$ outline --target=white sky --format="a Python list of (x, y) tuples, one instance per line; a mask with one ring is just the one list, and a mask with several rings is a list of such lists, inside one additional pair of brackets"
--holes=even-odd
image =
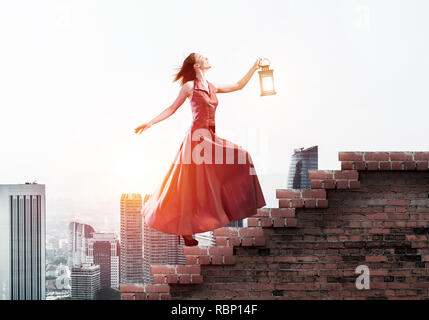
[(261, 97), (257, 72), (242, 91), (218, 95), (219, 103), (216, 116), (217, 134), (244, 147), (251, 155), (269, 206), (277, 206), (274, 189), (286, 187), (290, 156), (295, 148), (319, 145), (319, 169), (339, 169), (338, 151), (427, 151), (429, 147), (427, 136), (429, 68), (428, 22), (429, 1), (359, 0), (318, 0), (150, 1), (12, 1), (0, 0), (0, 146), (1, 150), (0, 183), (22, 183), (35, 180), (46, 185), (48, 221), (65, 214), (102, 226), (119, 227), (119, 199), (123, 192), (152, 193), (166, 173), (193, 118), (188, 100), (172, 117), (138, 135), (134, 135), (134, 128), (156, 116), (173, 102), (179, 92), (179, 83), (171, 83), (174, 70), (190, 52), (200, 52), (211, 60), (212, 68), (207, 75), (210, 82), (227, 83), (240, 80), (259, 56), (271, 59), (277, 96)]

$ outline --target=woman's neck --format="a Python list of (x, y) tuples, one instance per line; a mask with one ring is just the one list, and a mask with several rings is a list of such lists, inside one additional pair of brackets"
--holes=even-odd
[(196, 73), (196, 78), (202, 82), (203, 83), (207, 84), (206, 72), (205, 70), (201, 70)]

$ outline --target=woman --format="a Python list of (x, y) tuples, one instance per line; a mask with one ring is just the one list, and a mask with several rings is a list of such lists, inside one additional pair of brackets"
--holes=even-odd
[[(174, 103), (149, 122), (141, 125), (135, 129), (135, 133), (139, 134), (153, 125), (171, 116), (184, 102), (188, 98), (192, 108), (193, 122), (184, 139), (174, 160), (162, 182), (143, 206), (142, 213), (147, 225), (164, 233), (171, 234), (182, 235), (187, 246), (193, 246), (198, 244), (197, 240), (193, 239), (192, 235), (219, 228), (226, 225), (233, 220), (240, 220), (256, 214), (258, 209), (266, 205), (265, 201), (250, 155), (247, 151), (235, 144), (219, 137), (215, 133), (215, 114), (218, 103), (216, 93), (226, 93), (243, 89), (254, 73), (260, 66), (262, 59), (258, 59), (244, 77), (236, 83), (225, 85), (211, 83), (207, 79), (207, 72), (211, 67), (209, 60), (203, 55), (196, 53), (191, 53), (184, 61), (179, 71), (175, 76), (174, 81), (181, 80), (181, 89)], [(205, 156), (201, 160), (201, 150)], [(236, 154), (239, 161), (235, 160)]]

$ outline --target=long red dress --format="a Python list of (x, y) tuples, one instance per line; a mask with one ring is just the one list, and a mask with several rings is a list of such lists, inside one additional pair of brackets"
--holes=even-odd
[(170, 167), (162, 182), (152, 194), (142, 208), (142, 214), (147, 225), (163, 233), (179, 235), (190, 235), (216, 229), (224, 226), (233, 220), (240, 220), (257, 214), (257, 209), (266, 205), (262, 191), (250, 154), (244, 149), (233, 143), (221, 138), (215, 134), (215, 114), (218, 103), (215, 86), (208, 81), (208, 92), (198, 78), (194, 82), (193, 96), (191, 102), (193, 121), (182, 142), (173, 162)]

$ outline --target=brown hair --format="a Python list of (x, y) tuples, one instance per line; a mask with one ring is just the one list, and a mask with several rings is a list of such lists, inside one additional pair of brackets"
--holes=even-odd
[(196, 62), (196, 53), (192, 53), (188, 55), (188, 56), (184, 61), (182, 65), (182, 66), (177, 68), (179, 71), (174, 75), (174, 79), (173, 82), (175, 82), (181, 79), (181, 86), (182, 86), (188, 81), (194, 80), (196, 77), (196, 73), (194, 69), (194, 65)]

